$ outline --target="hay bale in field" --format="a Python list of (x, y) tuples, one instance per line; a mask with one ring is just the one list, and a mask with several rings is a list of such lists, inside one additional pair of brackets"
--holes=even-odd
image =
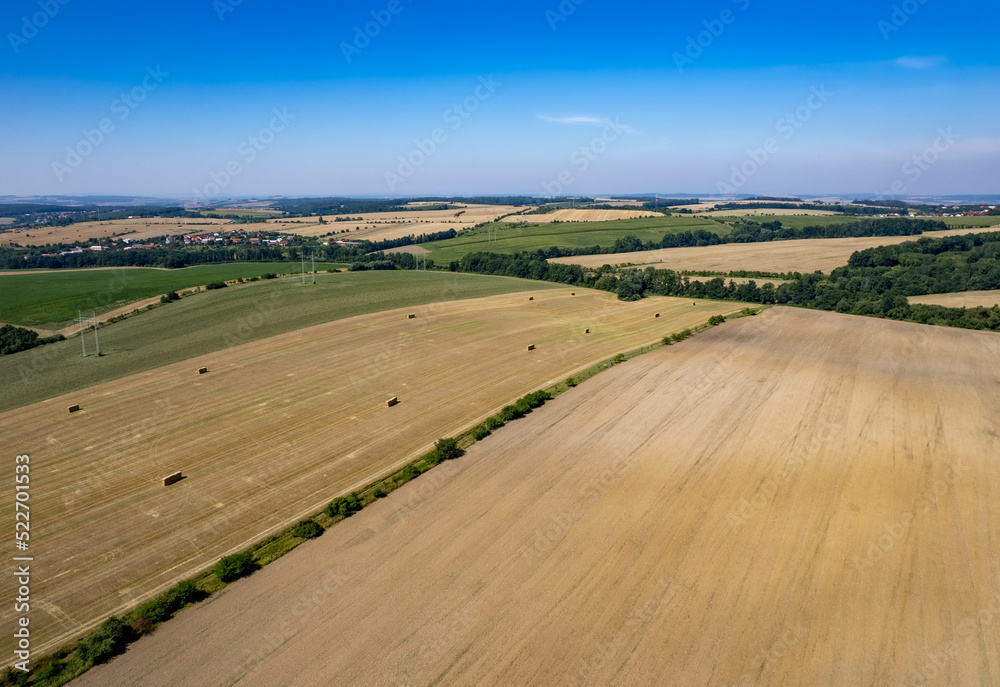
[(386, 407), (392, 407), (398, 404), (399, 403), (398, 398), (399, 397), (392, 397), (386, 401)]
[(414, 319), (416, 318), (416, 314), (411, 314), (413, 313), (409, 314), (408, 315), (408, 319)]
[(68, 407), (68, 413), (72, 413), (76, 412), (80, 410), (80, 406), (79, 404), (75, 404)]
[(202, 367), (198, 369), (198, 373), (200, 374), (204, 374), (208, 372), (208, 368), (206, 367)]
[(172, 474), (162, 478), (163, 486), (169, 486), (183, 479), (182, 471), (179, 471)]
[(585, 333), (589, 334), (591, 330), (588, 327), (585, 331)]
[(535, 345), (533, 344), (529, 344), (531, 345), (527, 345), (526, 350), (529, 351), (535, 350)]
[(575, 296), (575, 292), (571, 292), (571, 296)]
[(530, 298), (527, 300), (532, 301), (534, 300), (534, 297), (528, 297)]
[(659, 318), (660, 317), (660, 313), (656, 313), (655, 316), (655, 318)]

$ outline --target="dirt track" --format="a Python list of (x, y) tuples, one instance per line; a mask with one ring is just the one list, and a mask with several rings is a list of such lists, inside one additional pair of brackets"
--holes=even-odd
[(387, 685), (660, 685), (706, 686), (989, 685), (1000, 684), (1000, 469), (996, 462), (1000, 416), (1000, 335), (784, 308), (776, 308), (635, 359), (576, 388), (472, 448), (464, 458), (436, 469), (205, 604), (186, 611), (112, 662), (85, 675), (73, 685), (316, 686), (330, 684)]
[[(772, 272), (798, 271), (804, 273), (820, 270), (827, 273), (839, 266), (846, 265), (851, 254), (856, 251), (875, 246), (895, 244), (915, 240), (920, 236), (903, 237), (842, 238), (834, 239), (804, 239), (755, 243), (737, 243), (712, 246), (673, 248), (637, 252), (556, 258), (549, 262), (581, 265), (585, 267), (599, 267), (605, 264), (615, 265), (623, 263), (657, 267), (662, 269), (720, 271), (750, 270)], [(990, 230), (962, 229), (925, 232), (922, 236), (933, 238), (971, 234)]]
[[(562, 380), (583, 367), (705, 321), (713, 314), (737, 312), (745, 304), (668, 299), (623, 303), (608, 293), (562, 288), (422, 306), (339, 320), (206, 355), (0, 414), (0, 445), (32, 456), (32, 546), (38, 548), (38, 574), (31, 589), (39, 601), (31, 621), (34, 651), (76, 636), (113, 613), (119, 613), (175, 582), (211, 566), (220, 556), (242, 548), (322, 508), (332, 497), (359, 487), (426, 452), (437, 438), (456, 434), (524, 394)], [(15, 598), (14, 577), (0, 575), (0, 597)], [(189, 477), (166, 490), (159, 479), (179, 469)], [(13, 470), (0, 473), (0, 491), (14, 492)], [(13, 603), (0, 608), (0, 625), (13, 622)], [(0, 512), (13, 523), (13, 499)], [(387, 410), (385, 400), (398, 395), (401, 404)], [(0, 551), (12, 555), (13, 537)], [(70, 404), (81, 404), (81, 412), (68, 414)], [(210, 368), (207, 376), (195, 373), (201, 365)]]

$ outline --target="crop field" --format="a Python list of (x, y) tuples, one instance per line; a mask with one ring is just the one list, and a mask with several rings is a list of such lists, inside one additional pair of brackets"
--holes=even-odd
[(994, 555), (1000, 533), (995, 437), (1000, 415), (1000, 335), (785, 308), (775, 308), (634, 359), (574, 389), (469, 449), (467, 456), (428, 473), (202, 606), (194, 607), (130, 648), (127, 654), (84, 675), (78, 685), (184, 686), (320, 684), (320, 676), (336, 675), (342, 684), (489, 685), (662, 684), (700, 687), (818, 685), (995, 685), (1000, 679), (1000, 573)]
[(973, 291), (923, 295), (925, 296), (911, 296), (907, 298), (911, 304), (926, 304), (957, 308), (992, 307), (1000, 304), (1000, 290), (992, 290), (988, 291)]
[(942, 221), (950, 227), (965, 228), (994, 227), (1000, 227), (1000, 216), (967, 216), (963, 217), (949, 217), (931, 218)]
[[(653, 266), (664, 269), (703, 271), (720, 271), (751, 270), (773, 272), (799, 271), (803, 273), (819, 270), (827, 273), (839, 266), (846, 265), (851, 254), (856, 251), (875, 246), (896, 244), (917, 239), (921, 237), (888, 236), (878, 237), (824, 239), (802, 239), (753, 243), (724, 244), (715, 246), (672, 248), (626, 253), (579, 256), (551, 259), (550, 262), (577, 264), (587, 267), (599, 267), (605, 264), (614, 265), (628, 263), (640, 266)], [(922, 233), (922, 237), (958, 236), (976, 232), (968, 230), (942, 230)]]
[[(608, 293), (563, 287), (392, 310), (330, 322), (226, 349), (0, 414), (0, 444), (31, 456), (33, 484), (46, 485), (32, 492), (32, 548), (61, 554), (38, 559), (39, 576), (33, 579), (32, 649), (41, 652), (80, 634), (106, 618), (213, 564), (222, 555), (236, 551), (321, 509), (332, 497), (353, 490), (423, 454), (438, 437), (455, 435), (526, 393), (550, 385), (615, 354), (658, 342), (662, 336), (705, 322), (711, 315), (737, 312), (746, 304), (659, 298), (624, 304)], [(169, 488), (161, 486), (161, 477), (181, 469), (187, 478)], [(0, 489), (14, 492), (13, 471), (0, 475)], [(15, 594), (14, 577), (0, 580), (0, 594)], [(13, 503), (0, 507), (0, 515), (13, 521)], [(10, 623), (15, 609), (0, 610), (0, 622)], [(386, 399), (398, 395), (400, 404), (387, 409)], [(68, 414), (69, 404), (80, 404), (81, 412)], [(13, 541), (0, 549), (11, 556)]]
[[(300, 263), (283, 262), (279, 263), (234, 263), (201, 265), (177, 269), (131, 268), (34, 271), (22, 274), (17, 271), (0, 271), (0, 283), (4, 296), (0, 303), (0, 322), (56, 330), (69, 325), (77, 316), (78, 308), (88, 312), (95, 310), (100, 314), (125, 306), (133, 302), (181, 289), (214, 282), (277, 273), (299, 272)], [(336, 269), (345, 265), (333, 263), (316, 264), (317, 270)]]
[(97, 222), (83, 222), (60, 227), (34, 227), (0, 232), (0, 245), (15, 243), (22, 245), (40, 245), (75, 242), (116, 237), (129, 238), (137, 241), (157, 236), (191, 233), (200, 233), (218, 230), (218, 226), (230, 220), (206, 218), (194, 220), (170, 218), (143, 218), (132, 220), (116, 220)]
[[(326, 224), (318, 224), (319, 216), (270, 220), (269, 224), (274, 224), (286, 232), (306, 236), (323, 236), (334, 231), (334, 238), (357, 239), (376, 241), (444, 231), (451, 229), (458, 231), (485, 222), (490, 222), (497, 218), (531, 208), (510, 206), (484, 205), (465, 205), (448, 210), (418, 210), (395, 212), (364, 213), (350, 216), (361, 220), (357, 221), (336, 221), (345, 219), (342, 215), (324, 215)], [(347, 234), (339, 233), (346, 228)]]
[[(442, 264), (461, 259), (465, 254), (481, 251), (500, 253), (510, 253), (523, 250), (549, 249), (553, 246), (568, 248), (590, 247), (596, 245), (612, 247), (617, 239), (630, 235), (649, 241), (659, 241), (666, 234), (700, 229), (716, 233), (727, 233), (730, 228), (717, 222), (688, 216), (657, 217), (601, 222), (569, 222), (557, 224), (500, 225), (491, 228), (500, 230), (490, 237), (490, 227), (482, 228), (468, 235), (421, 245), (431, 251), (431, 258)], [(525, 216), (529, 222), (535, 216)]]
[[(526, 291), (559, 288), (556, 284), (504, 277), (415, 271), (377, 271), (317, 275), (317, 285), (302, 285), (298, 275), (204, 291), (100, 329), (101, 357), (91, 355), (83, 359), (78, 337), (0, 358), (0, 378), (8, 382), (0, 385), (0, 412), (226, 348), (331, 321), (396, 308)], [(94, 353), (92, 332), (87, 337), (88, 352)]]
[(661, 216), (653, 211), (635, 210), (608, 210), (563, 208), (547, 214), (525, 216), (528, 220), (534, 223), (569, 222), (602, 222), (616, 220)]
[(832, 216), (845, 218), (848, 220), (855, 219), (855, 217), (836, 212), (826, 211), (789, 208), (782, 209), (778, 208), (772, 209), (759, 209), (727, 210), (711, 211), (703, 213), (705, 215), (723, 218), (728, 217), (753, 217), (757, 216), (762, 217), (776, 217), (784, 223), (785, 216), (812, 217)]

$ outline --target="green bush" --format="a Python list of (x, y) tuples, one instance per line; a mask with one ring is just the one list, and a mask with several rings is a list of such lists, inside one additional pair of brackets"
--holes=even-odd
[(76, 649), (77, 656), (88, 667), (105, 662), (112, 657), (122, 652), (135, 637), (130, 626), (118, 618), (112, 616), (102, 624), (100, 628), (80, 643)]
[(672, 335), (673, 342), (679, 342), (684, 340), (688, 338), (694, 334), (690, 329), (685, 329)]
[(268, 280), (272, 279), (276, 279), (278, 275), (274, 273), (267, 273), (263, 275), (263, 279), (267, 279)]
[(310, 539), (320, 536), (325, 530), (320, 524), (313, 520), (307, 519), (299, 522), (295, 525), (292, 531), (293, 536), (304, 539)]
[(254, 561), (251, 553), (247, 552), (225, 556), (218, 561), (214, 568), (214, 572), (218, 579), (223, 582), (230, 582), (250, 574), (259, 568), (258, 564)]
[(473, 435), (474, 439), (478, 441), (483, 439), (490, 435), (491, 431), (487, 429), (485, 425), (478, 425), (473, 431)]
[(226, 288), (227, 284), (222, 281), (207, 283), (206, 288), (208, 290), (213, 290), (217, 289)]
[(482, 424), (487, 430), (492, 431), (500, 428), (505, 424), (503, 420), (498, 416), (491, 416)]
[(619, 353), (614, 357), (613, 362), (616, 364), (623, 362), (626, 358), (626, 357), (623, 353)]
[(420, 475), (421, 473), (417, 467), (411, 464), (409, 464), (403, 468), (400, 475), (401, 479), (405, 482), (411, 481)]
[(569, 377), (566, 381), (566, 385), (569, 387), (575, 387), (577, 384), (576, 380), (572, 377)]
[(461, 456), (462, 452), (459, 448), (457, 440), (453, 438), (443, 438), (436, 441), (434, 451), (437, 455), (438, 462), (443, 462), (449, 460), (455, 459)]
[(0, 355), (10, 354), (33, 348), (39, 345), (39, 336), (35, 331), (19, 327), (16, 327), (8, 324), (0, 327)]
[(709, 326), (716, 326), (725, 322), (726, 318), (722, 315), (713, 315), (708, 321)]
[(327, 506), (324, 512), (331, 518), (339, 516), (346, 518), (349, 517), (362, 508), (357, 492), (354, 492), (345, 497), (337, 497)]
[(502, 408), (498, 416), (506, 423), (524, 416), (524, 413), (518, 410), (515, 405), (509, 405)]

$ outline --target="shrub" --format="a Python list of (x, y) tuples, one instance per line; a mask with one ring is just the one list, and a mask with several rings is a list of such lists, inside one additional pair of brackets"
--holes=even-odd
[(575, 387), (577, 384), (576, 380), (572, 377), (569, 377), (566, 381), (566, 385), (569, 387)]
[(241, 553), (225, 556), (218, 561), (213, 571), (220, 581), (225, 582), (230, 582), (250, 574), (259, 567), (253, 559), (252, 554), (248, 552)]
[(482, 424), (487, 430), (492, 431), (500, 428), (505, 424), (503, 420), (498, 416), (491, 416)]
[(411, 481), (417, 477), (421, 474), (420, 470), (416, 466), (409, 464), (403, 468), (400, 475), (401, 479), (405, 482)]
[(92, 634), (80, 643), (76, 649), (76, 654), (88, 667), (93, 665), (102, 663), (123, 651), (131, 640), (135, 639), (131, 627), (118, 618), (112, 617), (107, 620)]
[(509, 405), (502, 408), (498, 416), (506, 423), (524, 416), (524, 413), (518, 410), (515, 405)]
[(668, 346), (673, 344), (673, 340), (672, 340), (671, 336), (667, 335), (669, 336), (664, 336), (662, 340), (663, 345)]
[(8, 324), (0, 327), (0, 355), (10, 354), (33, 348), (39, 344), (39, 336), (35, 331), (19, 327), (16, 327)]
[(263, 275), (263, 279), (267, 279), (268, 280), (272, 279), (276, 279), (278, 275), (274, 273), (267, 273)]
[(462, 453), (458, 446), (457, 440), (453, 438), (443, 438), (436, 441), (434, 451), (437, 455), (438, 462), (442, 462), (458, 458)]
[(345, 497), (337, 497), (327, 506), (324, 512), (331, 518), (339, 516), (345, 518), (349, 517), (362, 508), (362, 507), (356, 491)]
[(616, 364), (620, 363), (624, 361), (626, 357), (623, 353), (619, 353), (614, 357), (613, 362)]
[(680, 342), (693, 335), (693, 332), (689, 329), (685, 329), (672, 335), (673, 342)]
[(304, 539), (310, 539), (320, 536), (326, 530), (318, 523), (311, 519), (307, 519), (298, 522), (294, 527), (292, 531), (293, 536)]
[(713, 315), (708, 321), (709, 326), (716, 326), (725, 322), (726, 318), (722, 315)]
[(217, 289), (226, 288), (227, 284), (221, 280), (216, 282), (212, 282), (206, 285), (206, 290), (213, 290)]
[(483, 439), (490, 435), (491, 431), (487, 429), (485, 425), (478, 425), (473, 431), (473, 435), (474, 439), (478, 441)]

